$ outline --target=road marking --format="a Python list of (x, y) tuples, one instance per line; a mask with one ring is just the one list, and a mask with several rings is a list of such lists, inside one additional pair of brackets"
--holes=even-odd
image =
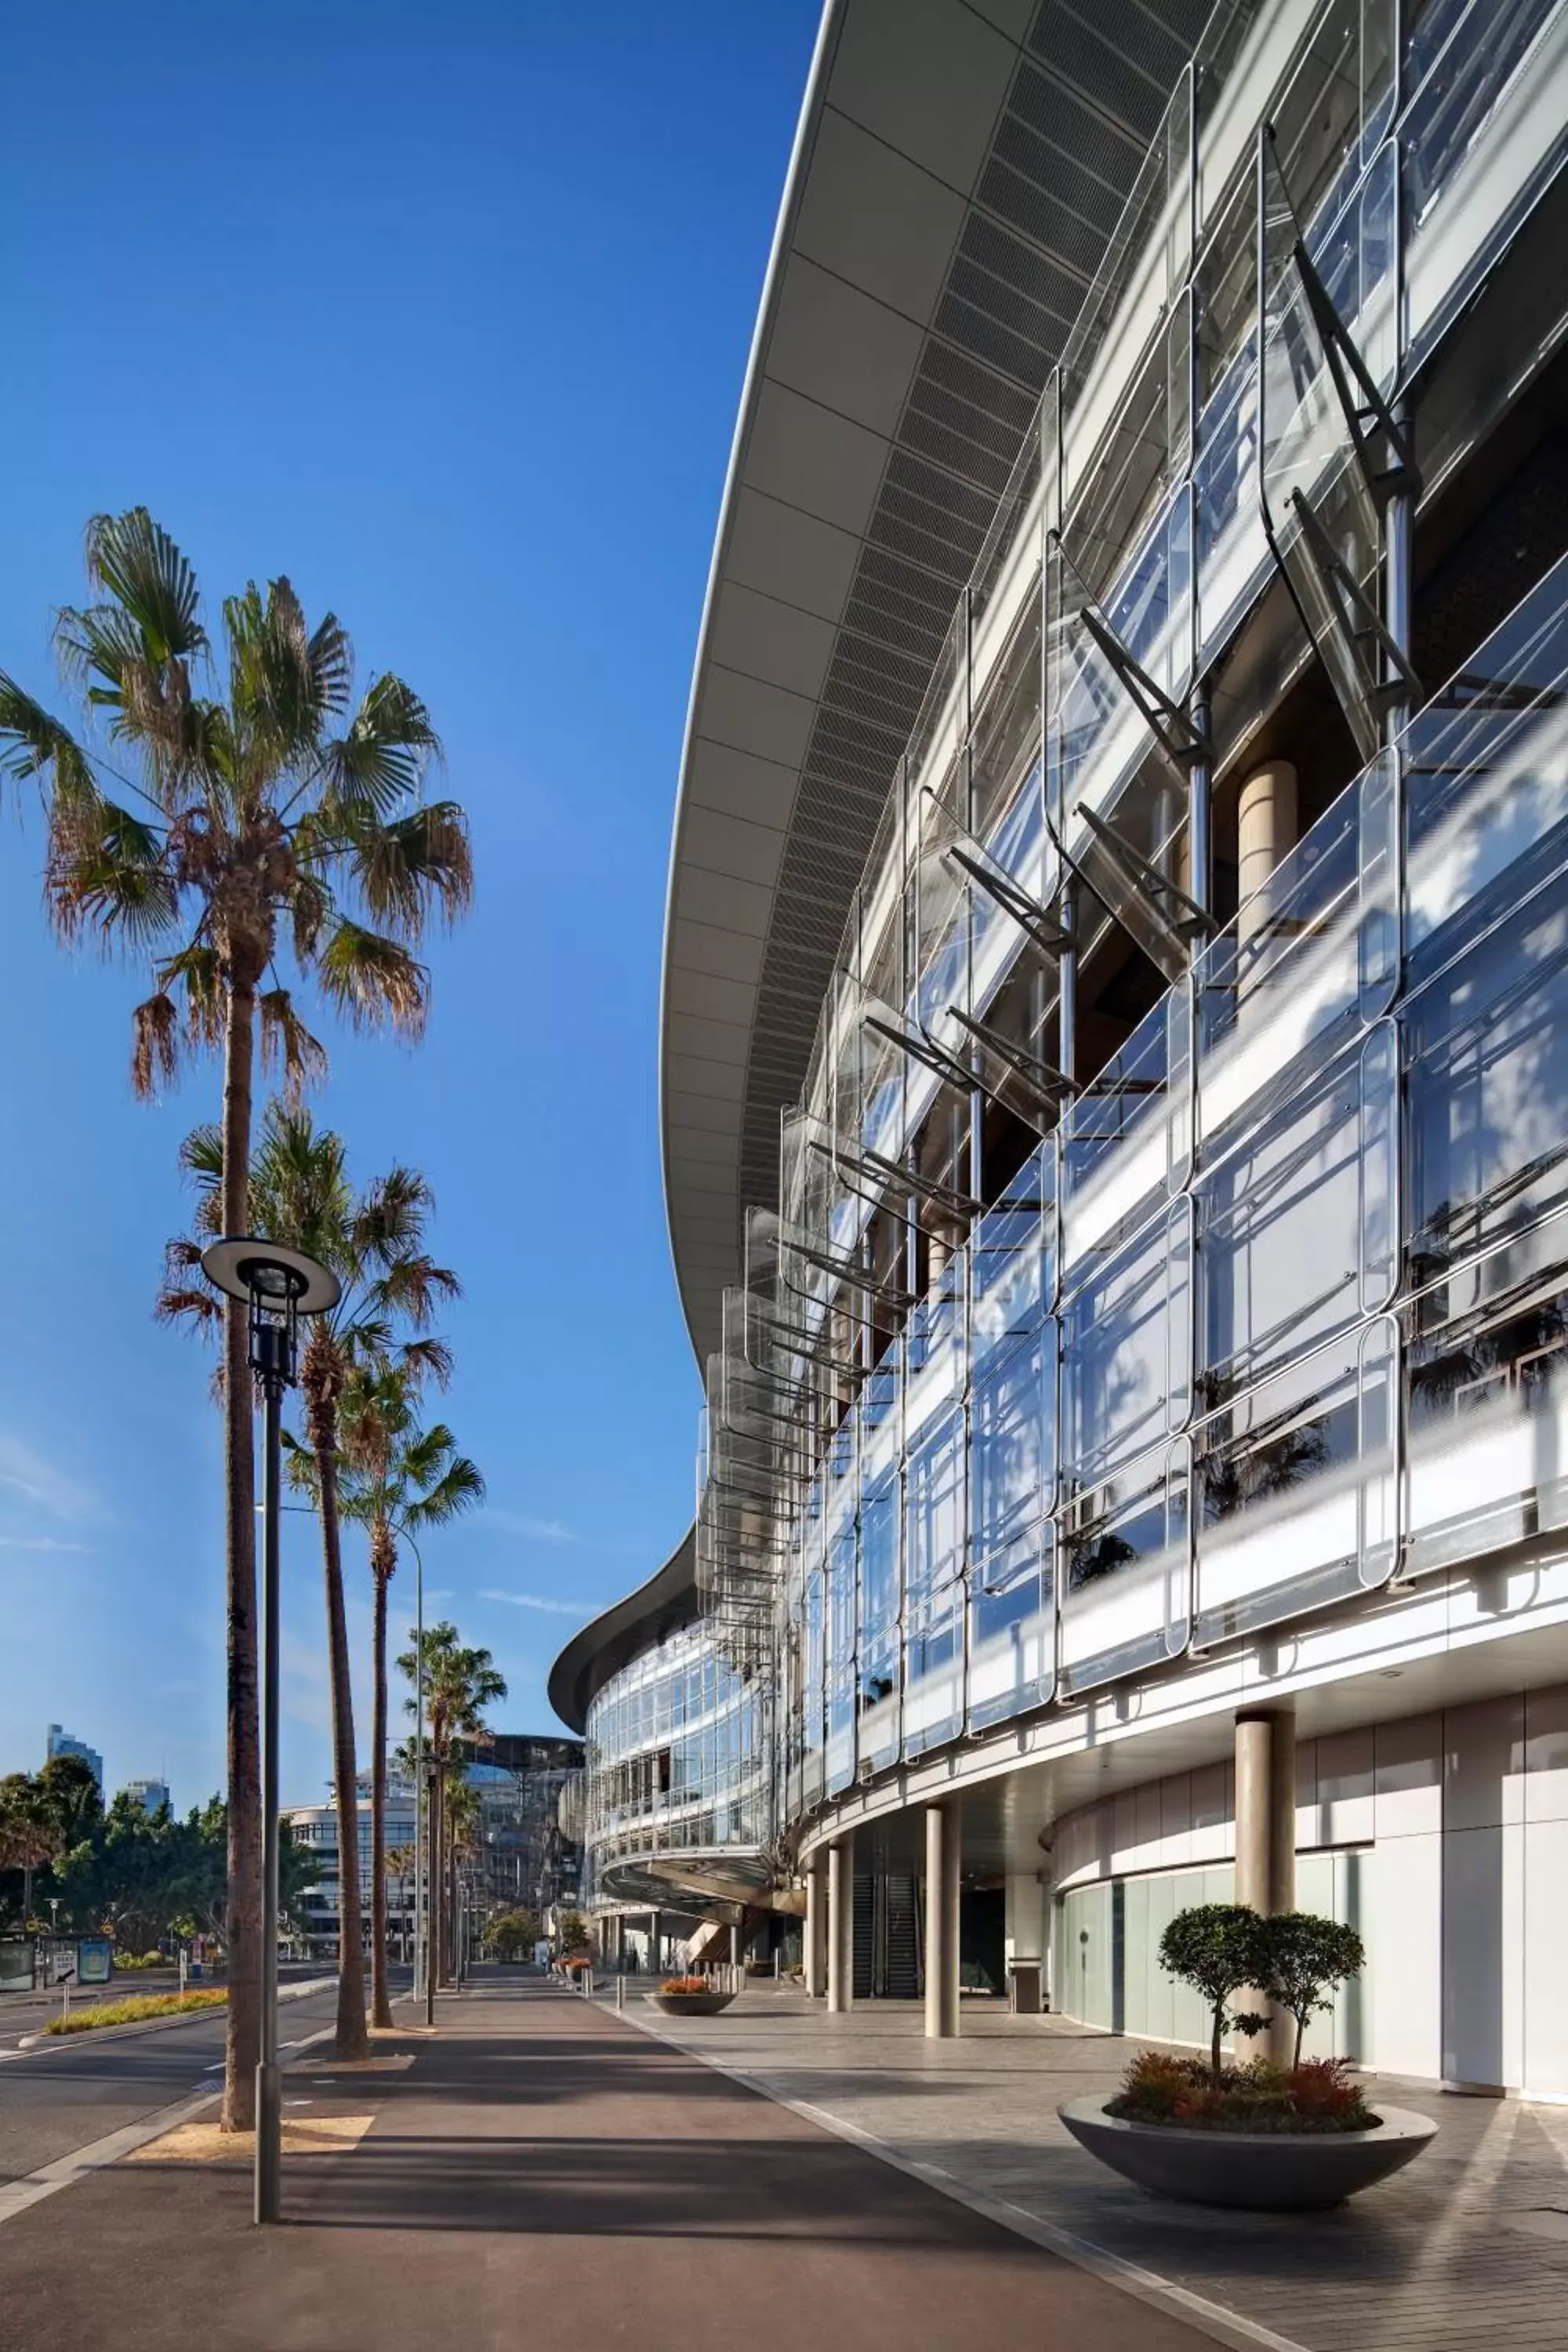
[[(13, 2183), (0, 2188), (0, 2225), (98, 2169), (116, 2162), (151, 2140), (191, 2120), (222, 2098), (220, 2090), (198, 2092), (141, 2118), (136, 2122), (68, 2153)], [(331, 2026), (292, 2046), (302, 2049), (331, 2036), (336, 2029)]]
[(1016, 2205), (971, 2187), (934, 2164), (910, 2157), (855, 2124), (773, 2087), (765, 2076), (746, 2072), (685, 2042), (630, 2010), (605, 2012), (688, 2058), (707, 2065), (745, 2089), (763, 2095), (987, 2219), (1139, 2300), (1187, 2323), (1237, 2352), (1307, 2352), (1300, 2343), (1041, 2218)]

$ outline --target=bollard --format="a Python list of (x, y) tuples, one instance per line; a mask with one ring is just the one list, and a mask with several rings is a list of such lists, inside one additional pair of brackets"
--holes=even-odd
[(584, 1998), (593, 1998), (595, 1987), (593, 1971), (591, 1966), (582, 1970)]
[(617, 1975), (616, 1981), (616, 2007), (618, 2011), (625, 2011), (625, 1979), (623, 1975)]

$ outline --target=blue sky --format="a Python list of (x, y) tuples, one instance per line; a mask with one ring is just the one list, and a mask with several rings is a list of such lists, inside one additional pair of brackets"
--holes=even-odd
[[(7, 331), (0, 664), (62, 707), (47, 643), (51, 609), (81, 595), (80, 530), (90, 512), (145, 501), (196, 562), (210, 607), (247, 579), (288, 572), (313, 617), (330, 604), (353, 634), (362, 674), (395, 667), (425, 696), (447, 742), (450, 789), (471, 811), (479, 881), (473, 917), (433, 949), (434, 1016), (420, 1051), (328, 1030), (333, 1069), (314, 1107), (343, 1132), (360, 1175), (406, 1158), (436, 1186), (437, 1248), (468, 1286), (447, 1323), (458, 1370), (443, 1411), (489, 1480), (489, 1509), (426, 1548), (429, 1608), (491, 1647), (511, 1686), (498, 1727), (550, 1728), (543, 1676), (573, 1625), (651, 1573), (689, 1519), (698, 1387), (667, 1253), (657, 1129), (658, 979), (668, 837), (695, 632), (747, 348), (816, 25), (815, 0), (449, 0), (440, 10), (354, 0), (243, 13), (184, 1), (145, 18), (96, 0), (81, 10), (20, 10), (6, 42), (15, 107), (0, 159)], [(218, 1433), (201, 1349), (151, 1321), (162, 1244), (184, 1221), (175, 1149), (218, 1099), (210, 1064), (153, 1109), (131, 1097), (128, 1015), (145, 974), (54, 945), (41, 916), (37, 809), (10, 800), (0, 816), (0, 1771), (36, 1767), (52, 1718), (103, 1749), (110, 1783), (164, 1769), (183, 1807), (221, 1782), (223, 1624)], [(285, 1795), (313, 1799), (329, 1769), (321, 1572), (312, 1521), (285, 1521)], [(368, 1575), (355, 1552), (348, 1570), (355, 1659), (368, 1660)]]

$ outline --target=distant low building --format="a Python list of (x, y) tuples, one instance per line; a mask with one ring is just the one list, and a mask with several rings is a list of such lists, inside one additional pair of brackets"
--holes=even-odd
[[(335, 1958), (338, 1950), (340, 1897), (338, 1822), (331, 1790), (326, 1802), (286, 1810), (283, 1819), (296, 1843), (308, 1849), (318, 1867), (306, 1885), (295, 1915), (308, 1958)], [(387, 1879), (388, 1927), (394, 1953), (411, 1958), (415, 1923), (415, 1881), (411, 1862), (405, 1872), (389, 1865)], [(413, 1783), (394, 1774), (388, 1781), (383, 1849), (388, 1855), (412, 1850), (415, 1843), (415, 1802)], [(357, 1776), (362, 1946), (369, 1950), (371, 1920), (371, 1777), (367, 1769)]]
[(152, 1817), (162, 1808), (172, 1809), (169, 1787), (163, 1780), (156, 1778), (135, 1779), (126, 1783), (123, 1792), (126, 1798), (141, 1808), (147, 1816)]
[(47, 1729), (47, 1752), (48, 1760), (66, 1756), (79, 1757), (88, 1762), (93, 1772), (101, 1797), (103, 1790), (103, 1763), (101, 1754), (58, 1723), (51, 1723)]

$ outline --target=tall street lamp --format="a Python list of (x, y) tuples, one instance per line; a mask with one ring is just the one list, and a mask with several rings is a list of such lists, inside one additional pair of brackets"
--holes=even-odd
[(260, 1666), (263, 1863), (259, 2061), (258, 2068), (254, 2221), (260, 2225), (280, 2220), (280, 2077), (278, 2058), (278, 1954), (279, 1867), (279, 1532), (281, 1470), (280, 1412), (283, 1391), (298, 1380), (298, 1317), (331, 1310), (342, 1294), (337, 1276), (300, 1252), (253, 1236), (219, 1239), (202, 1254), (203, 1271), (217, 1289), (248, 1307), (248, 1366), (261, 1387), (264, 1403), (263, 1530)]

